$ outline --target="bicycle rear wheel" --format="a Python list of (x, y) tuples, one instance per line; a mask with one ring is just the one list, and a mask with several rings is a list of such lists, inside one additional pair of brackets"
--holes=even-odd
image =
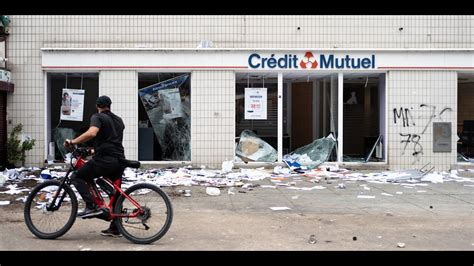
[[(24, 210), (24, 214), (25, 222), (29, 230), (37, 237), (43, 239), (54, 239), (63, 235), (71, 228), (75, 221), (78, 207), (77, 199), (75, 194), (69, 186), (65, 185), (60, 189), (60, 182), (56, 181), (47, 181), (40, 184), (31, 191), (25, 203)], [(53, 205), (52, 203), (55, 193), (60, 193)]]
[[(117, 218), (115, 221), (117, 227), (124, 237), (133, 242), (139, 244), (148, 244), (156, 241), (165, 235), (171, 226), (173, 215), (173, 209), (169, 197), (160, 188), (151, 184), (144, 183), (134, 185), (126, 190), (125, 193), (138, 203), (146, 212), (134, 218), (130, 217)], [(137, 211), (137, 207), (127, 198), (121, 195), (117, 201), (114, 211), (114, 213), (128, 214), (129, 215)]]

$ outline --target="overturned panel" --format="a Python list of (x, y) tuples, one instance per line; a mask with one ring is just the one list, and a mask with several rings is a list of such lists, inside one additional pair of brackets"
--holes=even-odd
[(334, 148), (336, 143), (334, 139), (331, 134), (331, 136), (314, 140), (312, 143), (308, 144), (297, 149), (293, 152), (284, 156), (285, 162), (289, 165), (295, 165), (295, 163), (301, 165), (306, 165), (311, 167), (315, 167), (327, 161), (332, 152)]
[(249, 130), (245, 130), (241, 133), (239, 142), (236, 148), (236, 155), (241, 158), (245, 161), (268, 162), (274, 162), (278, 159), (277, 151), (270, 145), (266, 142), (261, 139), (253, 132)]

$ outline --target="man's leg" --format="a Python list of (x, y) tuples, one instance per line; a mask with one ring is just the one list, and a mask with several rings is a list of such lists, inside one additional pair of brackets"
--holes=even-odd
[(86, 209), (82, 212), (78, 214), (78, 217), (88, 217), (97, 215), (103, 212), (98, 210), (93, 198), (92, 194), (91, 194), (88, 182), (92, 182), (97, 176), (94, 170), (93, 160), (88, 162), (71, 176), (71, 182), (76, 188), (86, 204)]
[[(106, 236), (121, 237), (121, 235), (116, 226), (115, 221), (116, 220), (112, 220), (110, 224), (108, 229), (104, 230), (101, 231), (101, 235)], [(122, 170), (118, 172), (118, 173), (111, 176), (110, 179), (113, 182), (117, 180), (119, 178), (121, 179), (123, 174), (123, 170)], [(115, 209), (116, 201), (115, 201), (112, 206), (112, 210), (114, 210)]]

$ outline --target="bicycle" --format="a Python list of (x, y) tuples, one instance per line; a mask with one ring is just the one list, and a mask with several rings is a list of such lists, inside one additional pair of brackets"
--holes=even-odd
[[(157, 186), (147, 183), (140, 183), (133, 185), (124, 191), (120, 188), (122, 180), (119, 178), (113, 182), (108, 177), (101, 177), (89, 183), (89, 187), (95, 202), (104, 212), (100, 215), (89, 218), (98, 218), (108, 221), (114, 220), (116, 227), (124, 237), (134, 243), (141, 244), (149, 244), (155, 242), (165, 235), (171, 225), (173, 217), (173, 209), (169, 197)], [(25, 203), (24, 212), (25, 223), (30, 231), (40, 239), (55, 239), (65, 234), (74, 225), (78, 208), (78, 201), (76, 195), (71, 186), (70, 174), (81, 167), (87, 162), (86, 158), (92, 154), (91, 149), (71, 145), (70, 149), (72, 155), (70, 159), (70, 166), (65, 176), (57, 180), (49, 180), (37, 185), (30, 193)], [(122, 167), (140, 168), (140, 161), (121, 160)], [(105, 203), (104, 199), (97, 187), (97, 184), (109, 198), (109, 203)]]

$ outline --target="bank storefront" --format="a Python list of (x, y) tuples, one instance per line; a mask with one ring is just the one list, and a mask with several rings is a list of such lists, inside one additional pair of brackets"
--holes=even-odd
[[(469, 163), (470, 157), (469, 129), (470, 121), (474, 121), (474, 112), (469, 111), (474, 95), (474, 58), (471, 50), (409, 50), (399, 49), (389, 50), (365, 49), (337, 50), (299, 49), (262, 50), (235, 49), (66, 49), (42, 48), (42, 68), (44, 72), (45, 122), (45, 157), (60, 160), (64, 152), (57, 144), (65, 138), (77, 135), (87, 129), (90, 115), (95, 112), (94, 101), (98, 95), (106, 94), (112, 98), (112, 110), (123, 117), (126, 127), (124, 142), (127, 157), (151, 163), (207, 165), (217, 167), (225, 160), (245, 161), (252, 165), (278, 163), (288, 154), (317, 140), (333, 136), (336, 141), (330, 150), (321, 150), (327, 153), (327, 161), (335, 163), (386, 165), (392, 169), (422, 166), (430, 163), (440, 169), (449, 169), (452, 164)], [(258, 139), (260, 143), (243, 142), (250, 137)], [(75, 103), (66, 108), (68, 96)]]

